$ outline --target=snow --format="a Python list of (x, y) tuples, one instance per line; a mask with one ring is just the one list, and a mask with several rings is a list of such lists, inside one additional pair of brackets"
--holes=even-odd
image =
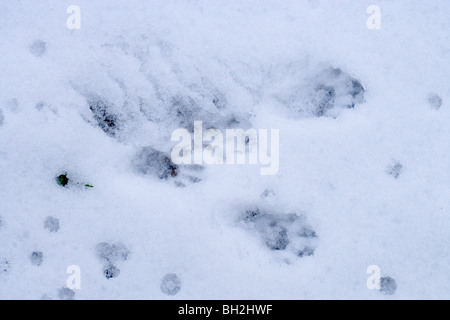
[[(445, 0), (395, 0), (224, 1), (218, 0), (174, 1), (77, 1), (81, 16), (81, 28), (71, 30), (66, 27), (68, 1), (7, 1), (0, 3), (0, 177), (0, 299), (450, 299), (450, 279), (447, 271), (450, 260), (450, 82), (450, 3)], [(196, 119), (222, 130), (230, 127), (280, 130), (280, 167), (277, 175), (261, 176), (258, 165), (206, 165), (200, 168), (186, 166), (160, 180), (157, 173), (135, 166), (143, 151), (154, 149), (170, 154), (172, 130), (191, 126)], [(290, 238), (293, 243), (314, 240), (313, 255), (298, 256), (293, 250), (271, 250), (265, 241), (275, 220), (276, 227), (287, 229), (291, 238), (296, 228), (309, 227), (318, 235), (315, 239)], [(241, 221), (244, 214), (256, 208), (268, 213), (269, 220), (252, 227)], [(364, 86), (364, 97), (352, 108), (346, 107), (352, 99), (346, 94), (352, 78)], [(367, 267), (374, 265), (381, 269), (383, 290), (369, 290)], [(367, 29), (367, 9), (373, 3), (381, 8), (381, 29)], [(314, 112), (318, 100), (328, 99), (332, 90), (315, 91), (322, 82), (335, 89), (329, 113)], [(66, 288), (68, 266), (79, 265), (81, 288)], [(56, 178), (65, 172), (74, 184), (59, 186)], [(332, 68), (342, 70), (341, 78), (332, 78)], [(299, 217), (289, 226), (289, 213)]]

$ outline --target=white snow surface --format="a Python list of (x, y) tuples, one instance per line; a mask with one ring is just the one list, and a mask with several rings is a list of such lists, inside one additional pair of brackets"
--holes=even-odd
[[(81, 272), (81, 289), (75, 289), (74, 299), (450, 299), (450, 6), (447, 0), (324, 0), (294, 1), (156, 0), (36, 1), (0, 0), (0, 264), (9, 261), (5, 271), (0, 270), (0, 299), (59, 299), (58, 290), (66, 286), (68, 266), (78, 265)], [(205, 165), (199, 182), (180, 187), (172, 181), (138, 173), (132, 165), (135, 155), (144, 145), (168, 152), (173, 144), (169, 135), (179, 125), (173, 122), (166, 103), (172, 97), (192, 97), (213, 120), (232, 114), (242, 115), (253, 129), (280, 129), (280, 171), (274, 176), (261, 176), (257, 165)], [(336, 117), (317, 117), (292, 110), (279, 98), (307, 92), (309, 80), (326, 66), (338, 67), (365, 86), (364, 102), (351, 109), (341, 109)], [(244, 227), (239, 219), (246, 210), (257, 207), (276, 213), (295, 213), (303, 216), (317, 234), (314, 255), (305, 257), (267, 248), (259, 233)], [(124, 125), (115, 136), (107, 135), (94, 120), (87, 101), (91, 96), (106, 98)], [(121, 273), (113, 279), (106, 279), (96, 249), (99, 243), (123, 244), (129, 251), (127, 258), (116, 263)], [(394, 278), (398, 287), (392, 296), (367, 288), (368, 266), (380, 266), (381, 275)], [(168, 274), (177, 274), (182, 287), (174, 296), (161, 292), (161, 280)], [(77, 4), (81, 10), (81, 29), (69, 30), (66, 25), (68, 5)], [(381, 30), (367, 29), (367, 6), (374, 4), (381, 8)], [(93, 188), (59, 186), (54, 179), (63, 171), (82, 183), (93, 184)], [(225, 110), (217, 112), (209, 99), (216, 91), (226, 98)], [(44, 221), (49, 216), (59, 219), (60, 228), (56, 233), (44, 228)], [(43, 252), (43, 262), (38, 266), (30, 262), (32, 251)], [(397, 162), (403, 166), (398, 178), (388, 174), (388, 168)], [(431, 107), (427, 97), (434, 94), (443, 99), (440, 108)], [(259, 196), (266, 190), (274, 190), (267, 198)]]

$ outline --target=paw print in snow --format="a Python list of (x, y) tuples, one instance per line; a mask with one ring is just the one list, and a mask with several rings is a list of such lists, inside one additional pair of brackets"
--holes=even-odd
[(197, 176), (198, 172), (202, 170), (202, 166), (179, 166), (173, 163), (169, 154), (163, 152), (150, 147), (144, 147), (137, 154), (133, 161), (133, 165), (136, 171), (143, 174), (153, 176), (163, 180), (173, 179), (177, 186), (184, 186), (188, 183), (196, 183), (202, 180)]
[(118, 277), (120, 273), (120, 269), (116, 267), (116, 264), (127, 260), (130, 252), (124, 244), (120, 243), (111, 243), (101, 242), (96, 247), (96, 252), (98, 259), (102, 262), (104, 266), (103, 273), (106, 279), (110, 279)]
[(175, 295), (180, 291), (181, 287), (181, 281), (179, 277), (175, 274), (171, 273), (166, 275), (162, 278), (160, 287), (162, 292), (167, 295)]
[(273, 251), (288, 251), (298, 257), (313, 256), (317, 243), (317, 233), (307, 224), (306, 219), (303, 215), (291, 214), (273, 214), (265, 212), (257, 208), (253, 210), (248, 210), (240, 219), (245, 228), (251, 230), (259, 235), (266, 247)]

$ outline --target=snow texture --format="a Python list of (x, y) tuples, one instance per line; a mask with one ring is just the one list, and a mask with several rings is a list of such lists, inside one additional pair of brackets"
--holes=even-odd
[[(450, 82), (450, 2), (446, 0), (327, 0), (245, 1), (79, 0), (80, 29), (67, 27), (69, 3), (64, 1), (0, 0), (0, 179), (0, 299), (440, 299), (450, 299), (450, 147)], [(260, 165), (175, 165), (171, 158), (173, 130), (186, 128), (194, 141), (194, 121), (203, 121), (203, 131), (216, 128), (224, 135), (227, 129), (279, 129), (279, 172), (272, 176), (260, 176)], [(368, 268), (374, 265), (381, 269), (380, 290), (367, 288)], [(380, 28), (369, 29), (367, 8), (375, 3), (380, 7)], [(66, 287), (68, 278), (77, 276), (66, 271), (79, 269), (80, 289)]]

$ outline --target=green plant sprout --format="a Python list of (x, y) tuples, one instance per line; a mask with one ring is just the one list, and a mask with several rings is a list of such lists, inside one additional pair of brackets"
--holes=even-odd
[(64, 187), (68, 184), (69, 180), (66, 173), (63, 173), (57, 177), (56, 180), (58, 184), (59, 185), (63, 187)]
[[(66, 187), (69, 183), (70, 179), (67, 177), (67, 173), (65, 172), (61, 173), (56, 179), (57, 184), (63, 187)], [(76, 186), (80, 186), (82, 185), (87, 188), (91, 188), (95, 187), (93, 185), (84, 183), (76, 182), (75, 184)]]

